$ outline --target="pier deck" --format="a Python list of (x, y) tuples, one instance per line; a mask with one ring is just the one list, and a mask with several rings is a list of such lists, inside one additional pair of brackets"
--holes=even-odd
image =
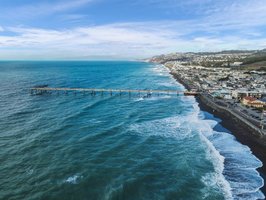
[(140, 89), (109, 89), (89, 88), (59, 88), (41, 87), (34, 87), (30, 89), (31, 94), (41, 94), (49, 92), (65, 92), (63, 93), (70, 92), (88, 92), (94, 94), (97, 92), (102, 94), (105, 93), (110, 93), (111, 95), (114, 93), (118, 93), (120, 94), (125, 93), (129, 94), (133, 93), (140, 94), (140, 93), (149, 95), (156, 94), (175, 94), (180, 95), (178, 94), (191, 95), (196, 95), (199, 93), (197, 92), (192, 91), (166, 90), (152, 90), (144, 89), (146, 90)]

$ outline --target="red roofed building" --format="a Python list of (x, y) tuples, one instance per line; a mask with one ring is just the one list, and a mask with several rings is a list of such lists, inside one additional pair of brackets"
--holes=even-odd
[(266, 104), (263, 102), (256, 99), (257, 98), (247, 96), (247, 97), (242, 98), (242, 104), (244, 105), (253, 107), (258, 108), (263, 108)]

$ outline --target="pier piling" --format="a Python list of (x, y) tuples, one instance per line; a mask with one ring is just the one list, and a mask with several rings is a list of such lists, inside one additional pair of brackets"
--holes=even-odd
[(162, 94), (172, 95), (176, 94), (177, 95), (182, 94), (187, 95), (191, 95), (195, 96), (199, 94), (198, 92), (192, 91), (188, 91), (168, 90), (151, 90), (145, 89), (147, 90), (121, 89), (106, 89), (86, 88), (57, 88), (39, 87), (35, 87), (30, 89), (30, 94), (34, 95), (34, 94), (38, 95), (47, 94), (51, 94), (56, 93), (58, 96), (61, 92), (65, 95), (68, 95), (68, 91), (74, 94), (75, 95), (77, 95), (77, 92), (81, 92), (84, 96), (88, 91), (91, 95), (92, 96), (96, 96), (98, 91), (102, 97), (103, 96), (105, 91), (111, 95), (109, 96), (113, 96), (113, 94), (117, 94), (122, 97), (123, 93), (127, 93), (130, 97), (132, 94), (136, 94), (140, 97), (142, 93), (149, 97), (153, 94), (159, 96)]

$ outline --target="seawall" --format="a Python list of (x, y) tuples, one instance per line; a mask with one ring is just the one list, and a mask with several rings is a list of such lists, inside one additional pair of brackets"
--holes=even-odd
[[(254, 155), (260, 160), (262, 161), (263, 165), (262, 167), (258, 169), (258, 171), (263, 179), (266, 180), (266, 147), (265, 136), (263, 137), (258, 135), (258, 133), (241, 121), (236, 117), (229, 112), (226, 111), (218, 108), (209, 103), (205, 98), (201, 95), (196, 98), (199, 104), (200, 110), (208, 112), (212, 114), (216, 117), (222, 120), (221, 125), (230, 131), (236, 138), (236, 140), (245, 145), (249, 147)], [(266, 185), (264, 185), (261, 189), (265, 196), (266, 194)]]

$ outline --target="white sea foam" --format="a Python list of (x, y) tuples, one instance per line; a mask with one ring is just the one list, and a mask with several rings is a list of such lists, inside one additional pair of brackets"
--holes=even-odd
[(92, 124), (96, 124), (103, 123), (103, 121), (94, 119), (91, 119), (87, 121)]
[[(214, 131), (213, 129), (217, 124), (217, 122), (213, 120), (208, 120), (200, 119), (199, 116), (200, 112), (196, 103), (195, 104), (195, 109), (199, 112), (192, 112), (187, 114), (189, 115), (172, 117), (130, 125), (130, 130), (138, 134), (148, 136), (173, 137), (173, 138), (180, 139), (188, 138), (193, 136), (193, 131), (198, 132), (202, 141), (206, 146), (206, 158), (212, 162), (215, 170), (215, 172), (203, 176), (201, 180), (206, 186), (206, 188), (211, 188), (215, 187), (222, 190), (225, 199), (240, 199), (240, 195), (242, 199), (264, 199), (263, 195), (259, 190), (264, 184), (262, 179), (256, 169), (262, 165), (260, 161), (253, 155), (248, 147), (241, 144), (235, 140), (234, 136), (228, 133)], [(224, 175), (225, 169), (225, 160), (227, 157), (231, 160), (226, 164), (231, 166), (230, 173), (236, 176), (240, 173), (244, 176), (232, 181), (228, 176)]]
[[(233, 196), (231, 190), (232, 190), (229, 183), (225, 178), (223, 174), (224, 166), (224, 157), (220, 155), (219, 151), (217, 151), (213, 145), (207, 138), (202, 131), (200, 137), (204, 143), (207, 145), (207, 149), (206, 154), (207, 159), (211, 160), (214, 166), (215, 172), (216, 173), (211, 174), (213, 184), (218, 185), (223, 191), (224, 195), (226, 199), (233, 199)], [(209, 136), (212, 133), (208, 133)], [(202, 177), (204, 181), (204, 179), (206, 177)], [(207, 186), (210, 186), (208, 184), (207, 182)], [(200, 130), (203, 131), (205, 130)]]
[[(224, 194), (226, 199), (263, 199), (264, 197), (261, 191), (259, 190), (264, 184), (263, 180), (260, 176), (256, 169), (262, 166), (262, 162), (255, 157), (247, 146), (241, 144), (235, 140), (235, 137), (228, 133), (224, 132), (219, 132), (212, 130), (217, 124), (218, 122), (211, 120), (205, 120), (198, 117), (199, 122), (198, 127), (200, 131), (200, 135), (203, 142), (204, 141), (207, 146), (207, 157), (212, 161), (215, 168), (216, 174), (217, 184), (223, 187)], [(200, 116), (199, 108), (196, 102), (194, 107), (197, 114)], [(226, 169), (230, 170), (230, 175), (226, 175)], [(225, 159), (229, 160), (226, 164), (226, 167), (224, 163)], [(236, 176), (235, 178), (231, 178), (232, 174)], [(235, 181), (230, 181), (233, 179)]]
[(158, 86), (162, 86), (169, 87), (177, 86), (181, 89), (179, 90), (185, 90), (185, 87), (181, 84), (176, 81), (174, 77), (170, 74), (170, 70), (168, 68), (161, 64), (160, 64), (153, 66), (151, 69), (151, 71), (157, 75), (164, 77), (169, 77), (170, 81), (167, 82), (157, 83)]
[[(217, 187), (222, 188), (222, 190), (226, 199), (232, 199), (232, 195), (230, 185), (226, 180), (223, 175), (224, 163), (224, 157), (220, 155), (211, 142), (207, 138), (204, 134), (209, 135), (213, 134), (212, 126), (209, 125), (210, 121), (205, 120), (201, 120), (197, 117), (197, 113), (192, 113), (188, 115), (172, 117), (140, 123), (141, 124), (134, 124), (130, 126), (130, 130), (139, 134), (144, 134), (145, 136), (149, 136), (172, 137), (178, 139), (182, 139), (194, 136), (192, 132), (193, 130), (198, 132), (199, 130), (200, 137), (206, 145), (206, 150), (207, 154), (206, 156), (213, 164), (215, 169), (215, 173), (210, 175), (207, 177), (202, 177), (202, 181), (207, 184), (206, 187), (211, 187), (214, 185)], [(215, 121), (212, 121), (213, 125), (215, 125)]]
[(169, 75), (169, 69), (165, 67), (162, 66), (164, 65), (155, 65), (155, 66), (151, 68), (151, 71), (157, 74), (158, 75), (170, 76)]
[(81, 180), (80, 179), (84, 178), (79, 174), (78, 174), (71, 176), (67, 178), (64, 182), (64, 183), (75, 184), (79, 184), (77, 183)]
[(206, 176), (202, 177), (202, 181), (204, 182), (207, 187), (212, 187), (213, 185), (217, 185), (221, 188), (226, 199), (232, 199), (233, 195), (232, 194), (230, 185), (223, 175), (224, 165), (224, 157), (220, 155), (220, 154), (214, 146), (208, 139), (208, 137), (213, 135), (213, 128), (217, 123), (216, 121), (212, 120), (203, 120), (199, 118), (200, 109), (197, 105), (197, 104), (194, 98), (193, 98), (190, 103), (193, 103), (193, 111), (185, 118), (189, 118), (189, 119), (191, 126), (195, 127), (197, 132), (201, 135), (199, 136), (206, 146), (206, 158), (210, 160), (213, 164), (215, 171), (215, 173), (207, 174)]
[(162, 95), (160, 96), (154, 96), (146, 98), (142, 97), (139, 97), (135, 99), (133, 100), (137, 102), (142, 101), (155, 101), (163, 99), (168, 99), (173, 97), (169, 95)]
[(160, 86), (171, 87), (175, 86), (177, 85), (173, 82), (162, 82), (157, 84)]
[(26, 172), (28, 175), (32, 175), (34, 171), (33, 169), (27, 169)]
[[(170, 135), (175, 136), (178, 134), (180, 127), (183, 127), (185, 122), (189, 121), (190, 130), (186, 136), (191, 135), (191, 127), (195, 127), (199, 134), (201, 139), (206, 146), (206, 157), (212, 162), (215, 169), (215, 173), (210, 173), (202, 177), (201, 181), (206, 185), (212, 187), (217, 185), (221, 188), (226, 199), (243, 199), (252, 200), (265, 198), (260, 189), (264, 184), (264, 180), (260, 176), (256, 169), (262, 166), (262, 162), (255, 157), (247, 146), (241, 144), (235, 140), (235, 137), (228, 133), (224, 132), (217, 132), (212, 129), (219, 123), (214, 120), (208, 120), (204, 119), (204, 115), (201, 111), (194, 97), (188, 97), (184, 96), (179, 99), (183, 102), (192, 104), (194, 109), (186, 116), (182, 116), (163, 119), (158, 121), (145, 122), (145, 126), (141, 126), (141, 131), (143, 131), (143, 127), (147, 126), (154, 126), (148, 128), (156, 128), (156, 130), (160, 130), (160, 126), (164, 127), (162, 131), (158, 132), (163, 132), (162, 136), (168, 136)], [(162, 73), (158, 67), (165, 68), (161, 66), (156, 66), (154, 70), (156, 72)], [(139, 125), (136, 125), (130, 128), (132, 128), (138, 131)], [(229, 170), (230, 174), (226, 174), (227, 170)], [(175, 124), (170, 126), (169, 123)], [(168, 68), (166, 73), (169, 73)], [(225, 160), (227, 161), (225, 165)]]
[[(191, 131), (192, 131), (191, 127), (180, 120), (180, 117), (168, 117), (170, 118), (166, 118), (157, 120), (149, 121), (137, 124), (132, 124), (129, 129), (131, 131), (137, 134), (143, 135), (146, 136), (153, 136), (168, 137), (179, 138), (179, 139), (183, 138), (192, 137)], [(182, 127), (181, 123), (183, 123)]]

